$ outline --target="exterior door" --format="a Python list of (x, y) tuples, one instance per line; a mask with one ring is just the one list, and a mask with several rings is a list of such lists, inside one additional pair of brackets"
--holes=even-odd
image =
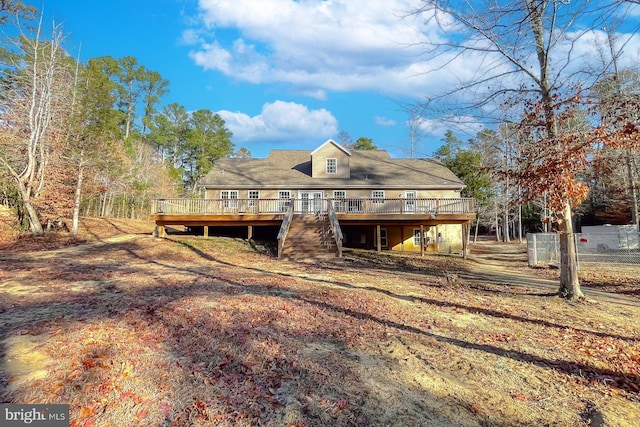
[(416, 210), (416, 191), (405, 191), (404, 194), (405, 200), (404, 207), (404, 211), (407, 213), (414, 213)]
[(298, 211), (301, 213), (312, 213), (322, 211), (323, 192), (306, 191), (302, 191), (298, 193), (300, 197), (299, 203), (299, 207)]

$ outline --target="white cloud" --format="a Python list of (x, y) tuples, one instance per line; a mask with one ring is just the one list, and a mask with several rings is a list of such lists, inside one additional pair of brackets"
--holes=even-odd
[(338, 126), (336, 118), (326, 109), (310, 110), (305, 106), (300, 104), (282, 101), (264, 104), (260, 114), (252, 117), (244, 113), (224, 110), (216, 112), (226, 121), (226, 127), (233, 132), (233, 139), (235, 143), (256, 142), (285, 142), (295, 140), (303, 143), (311, 141), (316, 144), (338, 133)]
[(396, 125), (396, 121), (395, 120), (380, 116), (376, 116), (375, 119), (375, 123), (380, 126), (387, 127), (391, 127)]
[[(428, 119), (424, 118), (420, 120), (419, 127), (422, 136), (426, 138), (437, 138), (441, 139), (449, 129), (459, 136), (461, 140), (466, 141), (468, 138), (476, 136), (477, 133), (487, 126), (480, 122), (475, 118), (470, 116), (446, 116), (439, 119)], [(406, 126), (410, 126), (410, 122), (406, 122)]]
[(188, 29), (183, 32), (180, 40), (178, 41), (182, 44), (188, 45), (192, 45), (202, 43), (204, 43), (204, 39), (201, 36), (197, 30), (192, 29)]
[[(512, 67), (499, 55), (488, 55), (482, 50), (461, 54), (453, 50), (436, 56), (424, 54), (428, 42), (444, 41), (446, 37), (461, 39), (466, 35), (447, 16), (439, 16), (437, 20), (425, 20), (428, 15), (413, 15), (409, 13), (425, 7), (423, 0), (388, 0), (384, 1), (358, 0), (199, 0), (199, 28), (189, 28), (182, 40), (192, 42), (191, 56), (196, 64), (207, 70), (213, 70), (238, 81), (259, 84), (289, 84), (295, 93), (325, 101), (330, 92), (361, 92), (370, 91), (390, 96), (421, 98), (454, 91), (470, 81), (488, 81), (490, 76), (503, 75)], [(567, 68), (562, 63), (553, 70), (569, 73), (578, 69), (582, 70), (598, 56), (594, 41), (601, 38), (594, 32), (592, 38), (586, 37), (573, 46), (572, 58)], [(636, 63), (640, 53), (640, 37), (635, 37), (625, 48), (627, 63)], [(460, 98), (478, 96), (477, 90), (492, 92), (494, 88), (477, 86), (476, 93), (456, 93)], [(556, 44), (559, 60), (568, 53), (569, 43)], [(509, 76), (511, 88), (520, 86), (519, 75)], [(535, 67), (535, 58), (520, 58)], [(631, 8), (628, 17), (639, 9)]]
[[(232, 72), (233, 70), (231, 66), (232, 56), (229, 52), (219, 46), (217, 42), (202, 45), (203, 50), (189, 53), (191, 57), (195, 62), (195, 63), (201, 66), (205, 69), (216, 69), (226, 74)], [(216, 64), (214, 66), (209, 64)]]
[[(568, 64), (567, 71), (572, 73), (582, 71), (591, 72), (595, 75), (599, 73), (605, 65), (611, 66), (611, 54), (608, 40), (608, 36), (605, 30), (593, 30), (585, 33), (581, 32), (569, 32), (567, 37), (576, 39), (576, 42), (572, 45), (566, 42), (559, 46), (558, 50), (562, 58), (570, 57), (571, 59)], [(624, 53), (618, 57), (618, 67), (622, 68), (636, 67), (640, 60), (640, 35), (636, 34), (627, 34), (613, 31), (614, 51)], [(614, 72), (610, 68), (609, 72)]]
[[(444, 73), (429, 79), (419, 78), (414, 68), (422, 48), (415, 43), (424, 42), (427, 29), (422, 18), (411, 17), (402, 18), (423, 5), (420, 0), (390, 0), (386, 1), (344, 0), (323, 1), (265, 0), (199, 0), (199, 6), (202, 28), (192, 29), (182, 39), (195, 41), (191, 56), (198, 66), (208, 70), (215, 70), (240, 81), (255, 83), (282, 83), (292, 85), (298, 93), (320, 99), (327, 99), (326, 91), (373, 91), (394, 95), (413, 95), (431, 86), (442, 85), (442, 77), (451, 80), (450, 74)], [(433, 30), (429, 36), (437, 38), (438, 33)], [(230, 32), (234, 39), (228, 39)]]

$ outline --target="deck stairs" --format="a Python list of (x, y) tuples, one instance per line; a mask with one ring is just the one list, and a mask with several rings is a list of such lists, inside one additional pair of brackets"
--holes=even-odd
[(319, 212), (312, 214), (294, 214), (284, 245), (282, 252), (282, 258), (296, 261), (309, 262), (333, 259), (338, 256), (338, 250), (332, 230), (330, 222), (326, 214)]

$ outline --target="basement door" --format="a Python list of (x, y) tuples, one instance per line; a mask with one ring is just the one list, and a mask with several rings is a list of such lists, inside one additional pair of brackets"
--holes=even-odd
[(313, 213), (317, 212), (322, 211), (323, 201), (323, 192), (309, 191), (299, 191), (299, 198), (298, 211), (301, 213)]

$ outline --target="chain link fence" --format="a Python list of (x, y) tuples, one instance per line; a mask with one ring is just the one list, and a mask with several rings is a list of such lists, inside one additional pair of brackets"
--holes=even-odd
[[(583, 227), (583, 232), (575, 234), (578, 263), (623, 264), (640, 266), (640, 234), (634, 226), (603, 226), (601, 227)], [(531, 266), (560, 264), (560, 253), (559, 236), (555, 233), (528, 233), (527, 238), (527, 246), (528, 262)]]

